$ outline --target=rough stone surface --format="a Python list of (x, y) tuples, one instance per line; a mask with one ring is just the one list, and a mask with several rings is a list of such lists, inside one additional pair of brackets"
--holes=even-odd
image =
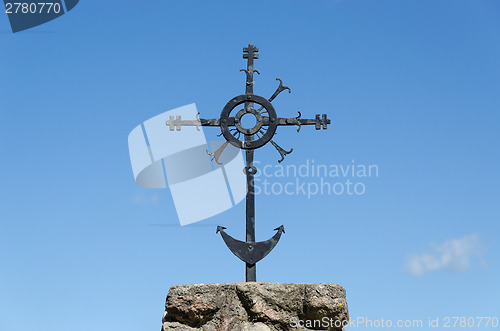
[(174, 330), (179, 331), (273, 331), (296, 330), (344, 330), (341, 326), (346, 324), (349, 320), (345, 289), (335, 284), (262, 283), (232, 283), (181, 285), (173, 286), (168, 293), (165, 306), (166, 310), (163, 317), (162, 331)]

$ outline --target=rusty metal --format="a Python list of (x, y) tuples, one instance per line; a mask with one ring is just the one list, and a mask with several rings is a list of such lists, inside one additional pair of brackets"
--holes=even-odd
[[(246, 242), (234, 239), (224, 231), (224, 227), (218, 226), (216, 233), (220, 233), (227, 247), (246, 264), (246, 282), (256, 281), (256, 263), (269, 254), (276, 245), (285, 231), (283, 225), (276, 228), (278, 232), (268, 240), (260, 242), (255, 242), (255, 194), (254, 179), (257, 169), (253, 164), (254, 156), (254, 150), (261, 147), (270, 142), (280, 154), (281, 158), (278, 162), (282, 162), (287, 154), (289, 154), (294, 150), (287, 151), (272, 140), (278, 126), (297, 126), (298, 133), (303, 125), (314, 125), (316, 130), (327, 129), (327, 125), (331, 123), (326, 114), (317, 114), (314, 119), (302, 119), (299, 111), (297, 117), (287, 118), (279, 118), (271, 102), (282, 92), (286, 90), (291, 91), (289, 87), (283, 85), (282, 79), (278, 78), (279, 86), (269, 99), (253, 94), (253, 73), (261, 74), (253, 68), (254, 59), (258, 59), (258, 48), (251, 44), (243, 49), (243, 58), (247, 60), (247, 69), (241, 69), (246, 75), (246, 89), (244, 94), (232, 98), (224, 107), (219, 118), (211, 119), (201, 119), (197, 116), (197, 120), (182, 120), (180, 116), (172, 117), (165, 123), (171, 131), (180, 130), (182, 126), (196, 126), (199, 131), (199, 126), (210, 126), (219, 127), (226, 141), (221, 147), (212, 153), (206, 152), (220, 165), (219, 158), (228, 143), (245, 151), (246, 155), (246, 166), (243, 170), (246, 175), (247, 183), (246, 208)], [(254, 116), (256, 124), (250, 128), (246, 128), (240, 121), (244, 115)], [(258, 109), (254, 109), (254, 104), (261, 105)]]

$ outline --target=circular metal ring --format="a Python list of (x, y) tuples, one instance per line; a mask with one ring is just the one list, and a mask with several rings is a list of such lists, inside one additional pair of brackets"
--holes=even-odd
[(257, 172), (257, 168), (254, 166), (246, 166), (248, 167), (244, 167), (243, 170), (244, 174), (251, 173), (249, 174), (255, 175)]
[[(251, 94), (245, 94), (234, 97), (226, 104), (221, 113), (220, 120), (221, 130), (226, 140), (234, 146), (243, 149), (255, 149), (261, 147), (265, 144), (270, 141), (276, 131), (278, 122), (276, 112), (271, 103), (266, 99), (260, 96)], [(242, 141), (233, 136), (233, 135), (230, 131), (230, 121), (229, 115), (234, 108), (246, 102), (250, 102), (260, 104), (268, 113), (269, 117), (268, 130), (258, 139), (251, 141)], [(239, 111), (234, 118), (234, 124), (239, 132), (243, 133), (245, 135), (251, 135), (260, 131), (263, 125), (263, 119), (260, 113), (251, 107), (250, 109)], [(240, 120), (243, 115), (249, 113), (256, 115), (257, 123), (254, 128), (246, 129), (242, 127), (240, 129)], [(256, 114), (260, 115), (259, 118)]]
[[(243, 109), (241, 110), (235, 115), (234, 120), (235, 126), (238, 130), (240, 132), (244, 134), (248, 134), (249, 135), (257, 133), (262, 127), (262, 115), (258, 111), (253, 108), (247, 109), (249, 110)], [(256, 119), (256, 123), (254, 127), (252, 128), (244, 128), (241, 123), (241, 118), (247, 114), (252, 114)]]

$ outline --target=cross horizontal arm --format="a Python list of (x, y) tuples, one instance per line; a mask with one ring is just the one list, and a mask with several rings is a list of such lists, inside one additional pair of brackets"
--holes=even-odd
[[(180, 116), (173, 117), (175, 116), (170, 116), (170, 120), (166, 121), (166, 125), (169, 126), (171, 132), (175, 130), (180, 131), (182, 126), (196, 126), (197, 128), (200, 126), (220, 126), (220, 118), (210, 119), (202, 119), (197, 116), (197, 120), (182, 120)], [(229, 125), (234, 125), (234, 118), (232, 118), (232, 124), (230, 123)], [(228, 121), (231, 122), (231, 117)]]
[[(299, 116), (292, 118), (277, 118), (277, 126), (292, 126), (294, 125), (299, 127), (297, 131), (299, 131), (302, 125), (315, 125), (316, 130), (327, 129), (327, 125), (331, 124), (331, 120), (327, 118), (326, 114), (321, 115), (317, 114), (315, 119), (302, 119), (299, 111)], [(171, 132), (175, 130), (180, 131), (182, 126), (194, 126), (198, 127), (203, 126), (209, 126), (220, 127), (221, 123), (220, 118), (208, 119), (199, 118), (196, 120), (182, 120), (180, 116), (170, 116), (170, 119), (165, 123), (169, 127)], [(233, 117), (226, 118), (228, 126), (235, 126), (235, 118)], [(263, 115), (262, 120), (262, 125), (266, 126), (269, 125), (269, 117)]]
[(204, 126), (220, 126), (220, 119), (218, 118), (214, 118), (216, 119), (200, 119), (201, 125)]
[[(315, 119), (304, 119), (300, 118), (301, 116), (299, 111), (299, 116), (294, 118), (277, 118), (278, 126), (290, 126), (295, 125), (299, 127), (298, 132), (302, 125), (315, 125), (316, 130), (320, 130), (322, 128), (327, 130), (327, 125), (331, 123), (331, 120), (327, 118), (326, 114), (321, 115), (317, 114)], [(269, 125), (269, 117), (263, 117), (263, 125)]]

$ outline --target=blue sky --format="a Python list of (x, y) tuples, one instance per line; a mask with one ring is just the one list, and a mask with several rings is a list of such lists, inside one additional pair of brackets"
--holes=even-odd
[[(161, 112), (195, 102), (203, 118), (216, 118), (227, 101), (244, 91), (242, 48), (251, 42), (260, 48), (254, 93), (269, 97), (276, 88), (276, 76), (293, 89), (272, 102), (281, 117), (294, 117), (299, 109), (305, 118), (327, 112), (334, 123), (326, 130), (279, 128), (276, 140), (284, 149), (295, 148), (284, 163), (298, 166), (308, 160), (327, 165), (377, 164), (379, 176), (360, 179), (367, 187), (363, 195), (318, 195), (308, 199), (302, 195), (257, 196), (257, 240), (266, 240), (274, 234), (272, 229), (284, 223), (286, 232), (273, 252), (256, 266), (258, 281), (338, 283), (346, 288), (351, 317), (400, 320), (456, 316), (499, 316), (499, 214), (500, 36), (500, 3), (493, 1), (291, 1), (189, 1), (181, 2), (159, 1), (82, 2), (69, 13), (37, 28), (12, 35), (6, 14), (0, 16), (0, 144), (1, 150), (0, 235), (0, 330), (19, 331), (35, 327), (40, 331), (77, 330), (147, 330), (160, 328), (164, 299), (171, 285), (180, 284), (244, 281), (244, 267), (215, 233), (215, 225), (224, 225), (235, 238), (244, 238), (244, 204), (192, 226), (180, 227), (169, 190), (145, 190), (134, 183), (126, 140), (132, 128)], [(261, 165), (275, 165), (279, 155), (270, 145), (255, 154)], [(406, 266), (412, 262), (426, 271), (420, 276)], [(215, 130), (206, 130), (208, 139), (217, 139)]]

